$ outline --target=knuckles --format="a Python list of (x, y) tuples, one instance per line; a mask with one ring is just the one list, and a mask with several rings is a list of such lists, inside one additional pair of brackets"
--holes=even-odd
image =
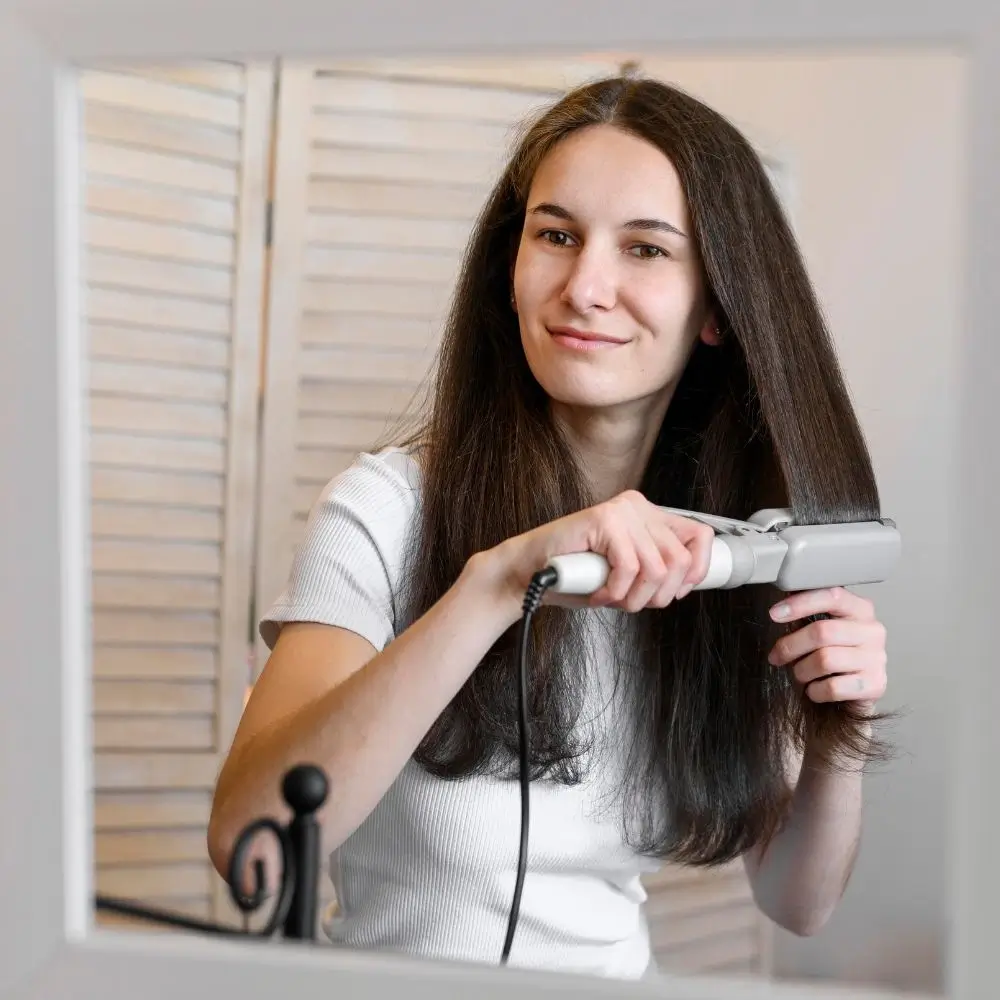
[(609, 502), (613, 504), (631, 506), (631, 507), (648, 505), (649, 501), (642, 493), (634, 489), (628, 489), (619, 494)]
[[(808, 684), (817, 673), (812, 669), (808, 661), (801, 661), (793, 667), (793, 675), (798, 682), (802, 684)], [(822, 674), (822, 671), (817, 672)]]
[(647, 606), (648, 603), (636, 597), (632, 597), (631, 599), (625, 600), (624, 605), (625, 610), (631, 613), (637, 613)]
[(629, 593), (637, 583), (651, 585), (656, 591), (642, 606), (664, 607), (675, 598), (670, 584), (675, 578), (679, 585), (695, 562), (703, 562), (708, 558), (715, 533), (710, 526), (692, 521), (682, 534), (686, 544), (674, 533), (656, 545), (658, 558), (650, 553), (634, 551), (628, 541), (637, 513), (641, 522), (648, 522), (651, 508), (655, 506), (637, 489), (628, 489), (592, 508), (593, 516), (592, 528), (606, 541), (611, 541), (610, 551), (616, 571), (608, 585), (608, 595), (613, 603), (630, 604)]
[(836, 694), (833, 677), (811, 683), (807, 690), (807, 694), (810, 699), (815, 702), (827, 702), (836, 700)]
[(836, 668), (838, 664), (839, 656), (837, 647), (829, 646), (822, 646), (813, 654), (821, 672), (824, 673)]
[(617, 525), (619, 520), (619, 514), (615, 499), (601, 505), (595, 509), (595, 516), (599, 526), (603, 529), (607, 530)]
[(630, 578), (634, 578), (640, 571), (641, 567), (638, 558), (633, 554), (620, 556), (616, 561), (616, 567), (622, 573)]
[(885, 649), (878, 648), (871, 652), (873, 664), (881, 676), (885, 678), (888, 659)]
[(712, 544), (715, 536), (715, 531), (709, 526), (696, 521), (694, 533), (696, 539), (703, 545), (708, 546)]
[(662, 585), (668, 578), (670, 571), (668, 566), (662, 559), (644, 569), (643, 576), (647, 582), (658, 587)]
[(835, 620), (826, 619), (811, 623), (808, 627), (818, 645), (823, 646), (827, 646), (835, 644), (839, 638), (840, 630), (839, 623)]

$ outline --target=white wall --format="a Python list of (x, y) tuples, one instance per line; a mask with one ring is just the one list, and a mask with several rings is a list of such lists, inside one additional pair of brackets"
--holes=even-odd
[(960, 685), (962, 664), (949, 660), (949, 638), (943, 625), (956, 611), (951, 585), (956, 536), (948, 517), (961, 488), (955, 475), (961, 310), (964, 66), (957, 56), (911, 52), (842, 55), (817, 53), (695, 58), (643, 57), (644, 70), (677, 83), (732, 118), (753, 136), (791, 160), (795, 223), (838, 345), (879, 473), (885, 514), (896, 519), (903, 533), (905, 560), (895, 581), (870, 591), (889, 630), (890, 690), (884, 706), (907, 711), (892, 731), (900, 758), (867, 780), (865, 831), (857, 869), (840, 910), (819, 937), (804, 941), (779, 933), (776, 943), (776, 972), (785, 976), (834, 978), (932, 990), (943, 989), (949, 910), (947, 821), (950, 748), (955, 731), (952, 690)]

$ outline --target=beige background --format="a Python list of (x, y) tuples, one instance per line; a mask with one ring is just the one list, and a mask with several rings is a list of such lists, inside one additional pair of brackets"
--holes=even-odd
[(840, 350), (880, 477), (884, 512), (897, 519), (904, 538), (904, 561), (896, 580), (871, 592), (889, 629), (890, 683), (885, 705), (906, 712), (891, 732), (901, 751), (899, 759), (867, 782), (863, 848), (851, 887), (833, 920), (818, 937), (804, 942), (779, 933), (776, 942), (776, 972), (788, 976), (817, 976), (927, 990), (943, 990), (949, 916), (949, 779), (963, 666), (951, 658), (952, 638), (943, 626), (957, 615), (955, 592), (947, 585), (956, 562), (945, 523), (959, 505), (957, 435), (962, 325), (964, 321), (961, 212), (965, 182), (965, 68), (957, 55), (895, 52), (848, 55), (819, 51), (811, 53), (649, 60), (649, 64), (763, 136), (772, 137), (791, 165), (795, 223)]
[[(620, 52), (576, 59), (332, 63), (152, 69), (92, 76), (87, 81), (88, 246), (93, 444), (98, 885), (204, 915), (225, 913), (224, 897), (203, 856), (203, 821), (212, 778), (236, 720), (246, 681), (250, 591), (262, 606), (277, 596), (305, 513), (325, 480), (371, 442), (424, 370), (465, 233), (515, 116), (569, 84), (634, 56), (648, 73), (676, 81), (736, 120), (788, 180), (795, 224), (837, 338), (881, 477), (885, 510), (904, 528), (932, 521), (957, 501), (950, 451), (955, 433), (959, 320), (962, 64), (956, 58), (915, 54), (675, 57)], [(870, 779), (864, 851), (845, 903), (829, 928), (809, 943), (777, 935), (772, 956), (739, 879), (671, 876), (651, 904), (667, 966), (854, 980), (925, 989), (941, 988), (945, 925), (945, 757), (952, 706), (939, 688), (945, 645), (935, 613), (949, 614), (945, 536), (933, 535), (908, 548), (904, 571), (877, 599), (891, 633), (892, 681), (888, 704), (909, 709), (895, 734), (904, 754), (887, 773)], [(271, 196), (275, 239), (264, 253), (264, 205)], [(280, 82), (273, 132), (269, 91)]]

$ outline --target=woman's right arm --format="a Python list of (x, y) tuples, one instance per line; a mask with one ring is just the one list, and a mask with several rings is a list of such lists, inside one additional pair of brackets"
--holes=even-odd
[[(208, 833), (209, 854), (216, 869), (227, 879), (230, 854), (241, 829), (263, 814), (287, 821), (289, 810), (280, 797), (281, 780), (288, 769), (306, 761), (323, 767), (330, 779), (329, 797), (320, 814), (325, 853), (342, 843), (373, 810), (430, 728), (498, 638), (520, 619), (522, 598), (533, 574), (554, 555), (591, 550), (605, 555), (611, 567), (608, 583), (591, 603), (637, 611), (645, 607), (664, 607), (704, 577), (709, 561), (713, 532), (699, 523), (662, 512), (633, 491), (549, 523), (471, 558), (456, 583), (422, 616), (379, 652), (365, 639), (348, 630), (327, 625), (300, 623), (285, 624), (248, 702), (216, 787)], [(253, 856), (264, 861), (269, 883), (273, 880), (277, 848), (262, 839)]]
[[(520, 616), (517, 600), (503, 600), (486, 558), (473, 558), (453, 588), (379, 654), (366, 639), (345, 629), (320, 624), (291, 623), (284, 626), (249, 700), (216, 786), (208, 832), (209, 855), (216, 869), (226, 878), (235, 838), (252, 820), (268, 814), (285, 822), (291, 817), (279, 791), (286, 770), (305, 761), (322, 766), (331, 780), (328, 799), (319, 816), (326, 851), (342, 843), (376, 806), (436, 719), (493, 644)], [(271, 880), (276, 848), (263, 840), (254, 856), (263, 859)]]

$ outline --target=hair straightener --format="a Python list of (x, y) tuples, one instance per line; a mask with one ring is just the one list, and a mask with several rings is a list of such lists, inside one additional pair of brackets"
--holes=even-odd
[[(708, 574), (693, 590), (728, 589), (751, 584), (773, 584), (782, 591), (789, 592), (882, 582), (892, 574), (901, 553), (901, 538), (894, 522), (886, 518), (871, 521), (797, 526), (789, 509), (764, 509), (744, 521), (666, 507), (668, 512), (706, 524), (715, 531)], [(610, 568), (604, 556), (588, 551), (555, 557), (533, 577), (525, 595), (521, 625), (519, 675), (519, 746), (521, 821), (518, 867), (501, 964), (507, 964), (516, 929), (526, 869), (529, 822), (529, 743), (526, 689), (527, 655), (531, 617), (538, 609), (545, 591), (584, 596), (595, 592), (606, 582)]]

